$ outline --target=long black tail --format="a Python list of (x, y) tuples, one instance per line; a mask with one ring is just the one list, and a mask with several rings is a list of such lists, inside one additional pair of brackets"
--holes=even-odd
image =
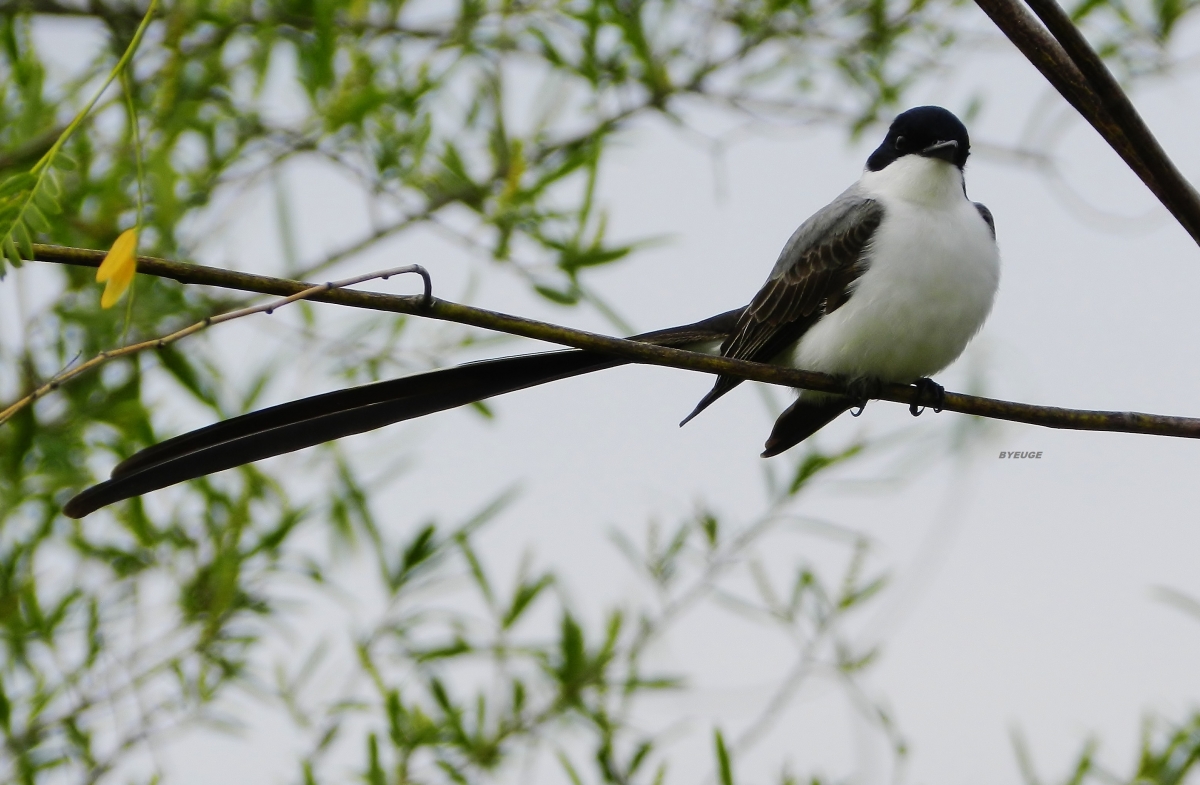
[[(89, 488), (72, 498), (63, 509), (67, 517), (80, 518), (108, 504), (212, 473), (525, 388), (621, 365), (627, 361), (585, 351), (569, 350), (489, 360), (315, 396), (239, 416), (165, 441), (138, 452), (115, 467), (110, 479)], [(736, 322), (740, 309), (689, 325), (635, 336), (635, 340), (670, 346), (684, 346), (722, 340)]]

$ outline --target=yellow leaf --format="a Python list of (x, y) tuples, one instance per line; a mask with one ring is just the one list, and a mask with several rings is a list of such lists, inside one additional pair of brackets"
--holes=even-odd
[(102, 308), (108, 309), (119, 300), (132, 283), (136, 270), (136, 249), (138, 237), (137, 229), (128, 229), (119, 235), (97, 271), (96, 281), (107, 283), (101, 300)]

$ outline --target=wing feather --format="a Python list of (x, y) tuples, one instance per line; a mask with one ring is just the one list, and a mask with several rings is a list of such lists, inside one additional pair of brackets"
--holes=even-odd
[(973, 203), (980, 215), (988, 226), (994, 241), (996, 238), (996, 232), (994, 219), (993, 215), (989, 209), (981, 203), (975, 202), (977, 203)]
[[(800, 226), (786, 244), (770, 276), (741, 315), (734, 330), (721, 347), (722, 356), (768, 363), (794, 343), (818, 320), (842, 305), (851, 295), (851, 285), (864, 271), (864, 254), (883, 219), (884, 209), (880, 203), (862, 195), (856, 187), (852, 187)], [(742, 380), (722, 376), (684, 423)]]

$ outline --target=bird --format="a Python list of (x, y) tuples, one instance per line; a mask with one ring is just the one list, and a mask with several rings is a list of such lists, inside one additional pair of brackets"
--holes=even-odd
[[(719, 349), (721, 356), (782, 365), (839, 376), (848, 384), (845, 395), (803, 390), (776, 421), (761, 455), (771, 458), (797, 445), (847, 411), (864, 405), (884, 383), (916, 384), (940, 402), (945, 391), (929, 378), (955, 361), (984, 324), (999, 288), (1000, 260), (992, 212), (967, 196), (963, 171), (971, 151), (967, 128), (953, 113), (939, 106), (918, 106), (896, 115), (880, 145), (871, 153), (858, 180), (793, 231), (765, 282), (747, 305), (688, 325), (637, 335), (631, 339), (676, 348)], [(570, 349), (486, 360), (314, 396), (239, 416), (151, 445), (115, 466), (109, 479), (84, 490), (65, 504), (64, 514), (77, 519), (109, 504), (222, 470), (529, 387), (621, 365), (628, 361), (594, 352)], [(742, 382), (736, 377), (721, 376), (680, 425), (686, 423)]]

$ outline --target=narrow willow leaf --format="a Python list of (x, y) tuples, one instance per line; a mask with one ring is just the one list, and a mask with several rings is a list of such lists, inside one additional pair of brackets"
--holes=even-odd
[(583, 785), (583, 781), (575, 768), (565, 753), (559, 750), (557, 756), (560, 764), (569, 778), (572, 785)]
[(831, 455), (814, 452), (809, 454), (800, 462), (789, 488), (789, 495), (795, 495), (815, 476), (821, 472), (858, 455), (864, 449), (864, 445), (860, 443), (852, 446), (843, 452)]
[(511, 628), (544, 589), (553, 583), (554, 577), (547, 573), (536, 581), (521, 583), (514, 595), (509, 608), (501, 620), (502, 628), (507, 629)]
[(47, 233), (52, 231), (52, 227), (49, 221), (39, 207), (31, 201), (26, 207), (22, 217), (30, 226), (33, 230)]
[(3, 245), (4, 256), (11, 262), (14, 267), (22, 267), (22, 260), (14, 242), (11, 234), (4, 238)]
[(73, 171), (78, 169), (78, 163), (71, 157), (63, 152), (59, 151), (53, 160), (53, 166), (61, 170), (68, 171)]
[(3, 681), (0, 681), (0, 728), (4, 729), (6, 733), (10, 731), (11, 725), (11, 705), (3, 685)]
[(734, 781), (733, 779), (731, 762), (723, 736), (718, 728), (714, 733), (715, 750), (718, 763), (719, 775), (721, 785), (733, 785)]
[(22, 202), (18, 200), (13, 200), (6, 203), (0, 203), (0, 227), (10, 224), (18, 218), (22, 208)]
[(43, 185), (42, 192), (56, 200), (61, 195), (61, 187), (58, 181), (57, 175), (52, 168), (46, 174), (43, 180)]
[(539, 294), (551, 301), (563, 305), (574, 305), (578, 303), (579, 299), (579, 294), (572, 292), (563, 292), (548, 286), (540, 285), (535, 285), (534, 289)]
[(62, 213), (62, 209), (56, 198), (43, 189), (39, 189), (34, 196), (34, 200), (42, 209), (46, 213), (53, 215), (58, 215)]
[(17, 222), (14, 226), (12, 236), (15, 240), (19, 251), (22, 258), (32, 260), (34, 257), (32, 239), (28, 230), (23, 222)]
[(16, 193), (30, 190), (37, 182), (37, 177), (31, 173), (25, 172), (8, 177), (0, 186), (0, 198), (2, 198)]

